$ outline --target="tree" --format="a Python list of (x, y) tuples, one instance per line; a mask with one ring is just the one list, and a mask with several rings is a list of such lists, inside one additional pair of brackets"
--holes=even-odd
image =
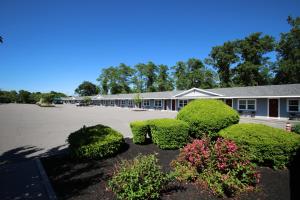
[(146, 90), (146, 65), (144, 63), (140, 63), (136, 65), (135, 66), (135, 74), (133, 78), (133, 90), (136, 92), (145, 92)]
[(274, 70), (276, 74), (274, 79), (274, 83), (277, 84), (300, 83), (300, 16), (294, 19), (289, 16), (287, 20), (291, 28), (289, 32), (281, 34), (281, 38), (276, 47), (276, 50), (278, 54), (277, 59), (277, 65)]
[(149, 92), (155, 92), (157, 87), (156, 86), (155, 84), (157, 79), (157, 73), (158, 69), (156, 65), (152, 62), (151, 61), (146, 64), (145, 72), (146, 82), (146, 91)]
[(187, 74), (188, 74), (187, 70), (187, 66), (185, 62), (181, 61), (178, 61), (175, 66), (172, 67), (173, 71), (173, 75), (175, 82), (175, 86), (177, 90), (181, 90), (190, 89), (188, 85), (188, 79)]
[(133, 100), (135, 105), (139, 107), (142, 101), (142, 100), (139, 93), (138, 93), (134, 96), (134, 100)]
[(75, 89), (75, 93), (79, 94), (81, 96), (88, 96), (95, 95), (99, 93), (99, 90), (96, 85), (88, 81), (85, 81), (83, 82)]
[(89, 97), (85, 96), (83, 100), (84, 104), (86, 105), (90, 105), (92, 101), (93, 100)]
[(242, 62), (238, 64), (235, 69), (235, 73), (234, 82), (238, 85), (247, 86), (260, 85), (264, 85), (269, 83), (265, 81), (268, 80), (269, 73), (266, 73), (266, 68), (270, 68), (268, 60), (270, 59), (264, 55), (274, 50), (275, 45), (275, 41), (273, 37), (266, 35), (264, 36), (259, 32), (251, 34), (250, 35), (242, 40), (237, 41), (237, 52), (240, 56)]
[(188, 76), (188, 80), (187, 80), (189, 84), (188, 83), (188, 88), (194, 88), (192, 87), (201, 88), (203, 85), (205, 73), (205, 67), (203, 63), (199, 59), (191, 58), (187, 61)]
[(167, 65), (159, 65), (158, 68), (159, 68), (159, 72), (157, 80), (158, 90), (159, 91), (169, 91), (173, 90), (173, 84), (171, 78), (170, 78), (168, 73), (169, 69)]
[(118, 68), (118, 75), (120, 86), (122, 89), (122, 93), (128, 93), (132, 92), (131, 87), (130, 89), (130, 85), (132, 82), (132, 78), (134, 74), (135, 70), (128, 66), (123, 63), (121, 63)]
[(43, 93), (41, 96), (40, 102), (46, 104), (51, 104), (53, 101), (55, 97), (55, 94), (51, 93)]
[(210, 53), (208, 58), (205, 59), (205, 63), (214, 67), (217, 71), (220, 78), (220, 86), (223, 87), (228, 87), (232, 86), (232, 77), (233, 73), (231, 67), (232, 69), (232, 65), (239, 61), (239, 57), (236, 53), (236, 43), (234, 40), (233, 42), (230, 41), (226, 42), (221, 46), (217, 46), (213, 47)]
[(35, 103), (34, 100), (33, 98), (32, 100), (31, 93), (29, 92), (24, 90), (20, 90), (18, 94), (18, 97), (17, 102), (20, 103)]
[(98, 82), (99, 80), (100, 84), (100, 93), (103, 94), (108, 94), (109, 90), (109, 86), (108, 84), (109, 80), (108, 73), (107, 69), (102, 69), (102, 71), (100, 75), (97, 79)]

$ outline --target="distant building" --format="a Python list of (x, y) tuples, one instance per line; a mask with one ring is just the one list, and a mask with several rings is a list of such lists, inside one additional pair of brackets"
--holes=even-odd
[[(186, 105), (191, 101), (195, 99), (220, 99), (240, 113), (240, 115), (245, 116), (269, 118), (300, 118), (300, 84), (287, 84), (285, 85), (274, 85), (262, 86), (240, 87), (207, 89), (192, 88), (192, 89), (181, 91), (153, 92), (141, 93), (140, 96), (142, 100), (140, 105), (136, 106), (134, 103), (134, 98), (138, 95), (134, 93), (128, 94), (103, 95), (91, 96), (94, 105), (105, 106), (130, 107), (128, 108), (139, 107), (145, 109), (165, 110), (172, 111), (177, 111)], [(64, 103), (77, 103), (82, 101), (84, 97), (68, 97), (62, 99)]]

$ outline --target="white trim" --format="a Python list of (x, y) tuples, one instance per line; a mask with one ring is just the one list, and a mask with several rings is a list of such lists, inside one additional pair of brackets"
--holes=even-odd
[(193, 88), (188, 90), (187, 90), (178, 94), (173, 96), (173, 97), (177, 97), (188, 93), (192, 91), (197, 91), (201, 93), (203, 93), (219, 96), (224, 96), (216, 93), (215, 93), (207, 91), (202, 89), (197, 88)]
[[(267, 101), (267, 118), (269, 118), (273, 119), (274, 118), (275, 119), (280, 118), (280, 98), (268, 98)], [(277, 99), (278, 101), (278, 117), (270, 117), (270, 114), (269, 111), (270, 113), (269, 108), (269, 100), (271, 99)]]
[[(237, 110), (240, 111), (256, 111), (257, 109), (257, 100), (255, 99), (238, 99), (237, 106)], [(255, 109), (248, 109), (248, 100), (254, 100), (255, 104), (254, 103)], [(239, 108), (240, 102), (240, 100), (245, 100), (246, 101), (246, 105), (245, 103), (246, 106), (246, 109), (241, 109)]]
[[(300, 99), (286, 99), (287, 102), (286, 103), (287, 106), (286, 109), (288, 113), (296, 113), (300, 112)], [(289, 101), (293, 101), (292, 100), (298, 101), (298, 111), (290, 111), (289, 108)]]

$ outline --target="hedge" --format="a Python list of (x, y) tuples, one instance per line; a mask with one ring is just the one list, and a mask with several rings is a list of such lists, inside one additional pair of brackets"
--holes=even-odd
[(102, 125), (95, 125), (97, 126), (85, 127), (85, 126), (77, 131), (70, 134), (67, 140), (70, 145), (70, 151), (72, 156), (77, 158), (92, 159), (97, 159), (107, 157), (116, 154), (121, 148), (125, 141), (122, 134), (109, 127)]
[(151, 132), (152, 139), (153, 143), (158, 145), (160, 149), (177, 149), (182, 147), (186, 144), (188, 143), (189, 137), (189, 128), (188, 124), (182, 121), (174, 119), (170, 119), (164, 118), (166, 119), (161, 119), (149, 120), (148, 122)]
[(205, 134), (207, 134), (210, 136), (216, 136), (219, 131), (231, 125), (239, 123), (239, 114), (233, 109), (220, 100), (194, 100), (180, 110), (177, 116), (177, 119), (182, 120), (188, 123), (190, 127), (190, 132), (193, 137), (200, 138)]
[(300, 135), (290, 132), (260, 124), (237, 124), (220, 131), (219, 135), (225, 138), (233, 140), (239, 145), (245, 149), (249, 154), (250, 158), (261, 165), (274, 167), (275, 168), (281, 168), (287, 165), (290, 161), (292, 157), (300, 146)]
[(137, 144), (142, 144), (146, 142), (147, 135), (150, 136), (150, 129), (147, 121), (134, 121), (136, 122), (131, 122), (130, 125), (133, 135), (133, 142)]

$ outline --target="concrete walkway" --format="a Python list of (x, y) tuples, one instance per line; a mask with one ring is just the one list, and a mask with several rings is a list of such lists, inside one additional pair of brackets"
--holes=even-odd
[(54, 193), (47, 177), (39, 160), (35, 159), (33, 160), (29, 160), (15, 163), (7, 164), (0, 166), (0, 200), (11, 200), (28, 199), (32, 199), (55, 200), (56, 198), (55, 193)]

